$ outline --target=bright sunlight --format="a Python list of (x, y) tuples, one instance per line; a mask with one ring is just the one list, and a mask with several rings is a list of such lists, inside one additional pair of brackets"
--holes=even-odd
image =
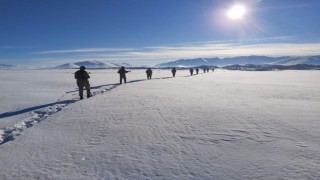
[(234, 5), (228, 12), (228, 16), (230, 19), (237, 20), (242, 19), (243, 17), (246, 13), (246, 8), (244, 6), (240, 5)]

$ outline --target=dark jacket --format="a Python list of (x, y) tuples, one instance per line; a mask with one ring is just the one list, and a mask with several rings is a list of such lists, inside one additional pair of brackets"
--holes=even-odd
[(90, 77), (88, 73), (84, 70), (79, 70), (75, 72), (75, 79), (80, 80), (88, 80)]
[(123, 68), (122, 68), (118, 70), (118, 72), (120, 75), (120, 77), (125, 77), (126, 73), (130, 72), (128, 71), (127, 71)]
[(152, 75), (152, 71), (153, 70), (149, 69), (147, 70), (146, 71), (147, 76), (148, 75)]

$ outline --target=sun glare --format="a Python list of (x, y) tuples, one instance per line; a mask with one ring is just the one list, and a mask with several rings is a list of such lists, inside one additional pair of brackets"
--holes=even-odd
[(246, 8), (244, 6), (240, 5), (234, 5), (228, 12), (228, 16), (230, 19), (239, 20), (237, 19), (242, 19), (243, 17), (246, 13)]

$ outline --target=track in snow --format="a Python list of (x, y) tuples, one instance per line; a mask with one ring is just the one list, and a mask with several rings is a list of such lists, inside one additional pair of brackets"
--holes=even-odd
[[(64, 94), (54, 103), (49, 104), (41, 106), (37, 106), (36, 110), (30, 112), (30, 117), (27, 118), (20, 122), (8, 127), (1, 129), (0, 130), (0, 145), (13, 140), (18, 136), (21, 135), (22, 131), (33, 126), (38, 123), (44, 120), (51, 115), (60, 111), (67, 106), (76, 102), (80, 100), (77, 99), (78, 93), (77, 95), (78, 90), (73, 90), (75, 91), (69, 91)], [(92, 93), (92, 97), (112, 90), (119, 86), (119, 84), (107, 84), (109, 85), (104, 85), (93, 87), (91, 89)], [(7, 113), (2, 115), (5, 117), (8, 116), (11, 116), (15, 113)], [(25, 110), (21, 110), (22, 113)], [(69, 100), (64, 100), (64, 99), (68, 99)], [(26, 108), (29, 109), (33, 109), (31, 108)]]
[[(18, 123), (14, 124), (13, 126), (9, 126), (0, 130), (0, 145), (13, 140), (18, 136), (26, 129), (31, 127), (40, 122), (44, 120), (51, 115), (60, 111), (67, 106), (74, 103), (78, 101), (78, 89), (66, 92), (60, 97), (59, 97), (55, 103), (48, 104), (31, 108), (27, 108), (27, 109), (12, 113), (13, 112), (2, 114), (3, 118), (4, 117), (12, 116), (17, 113), (21, 113), (26, 112), (31, 109), (38, 109), (30, 112), (30, 117), (27, 118)], [(91, 87), (91, 92), (92, 96), (99, 95), (117, 88), (121, 84), (107, 84), (103, 85)], [(128, 81), (127, 83), (135, 83), (139, 82), (146, 81), (146, 79), (139, 79), (137, 80)], [(170, 77), (165, 77), (163, 78), (152, 78), (156, 80), (172, 78)]]

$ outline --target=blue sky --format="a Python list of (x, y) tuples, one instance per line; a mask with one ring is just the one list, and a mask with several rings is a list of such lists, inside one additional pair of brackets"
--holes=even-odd
[[(9, 64), (21, 66), (52, 66), (86, 60), (96, 60), (108, 62), (127, 62), (138, 65), (154, 65), (160, 63), (183, 58), (210, 57), (225, 57), (245, 55), (265, 55), (270, 56), (293, 55), (320, 55), (320, 0), (242, 0), (238, 1), (224, 0), (29, 0), (25, 1), (17, 0), (0, 0), (0, 64)], [(246, 9), (246, 14), (239, 20), (228, 19), (227, 12), (235, 4), (242, 4)]]

